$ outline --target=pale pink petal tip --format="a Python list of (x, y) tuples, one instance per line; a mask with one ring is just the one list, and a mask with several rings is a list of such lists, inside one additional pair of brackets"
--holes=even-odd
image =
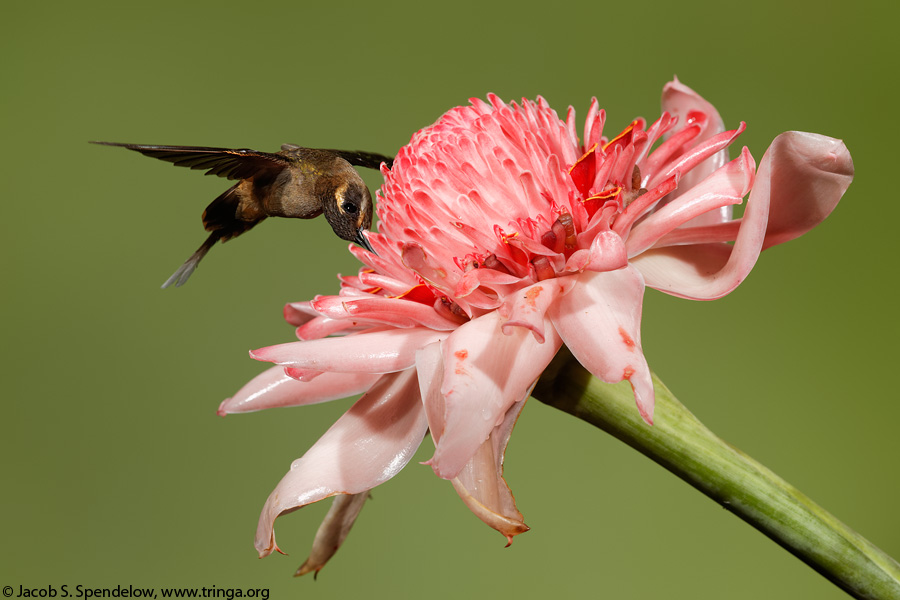
[(309, 557), (297, 570), (293, 576), (298, 577), (313, 572), (316, 578), (318, 573), (334, 555), (343, 543), (356, 520), (370, 492), (366, 491), (358, 494), (345, 495), (341, 494), (335, 496), (331, 508), (317, 531)]
[(258, 524), (255, 545), (262, 557), (275, 550), (274, 523), (279, 516), (336, 494), (362, 494), (396, 475), (411, 459), (425, 435), (427, 424), (419, 394), (415, 370), (409, 370), (383, 375), (360, 400), (348, 411), (299, 459), (293, 462), (290, 469), (269, 496), (262, 510)]
[(486, 441), (482, 444), (460, 472), (451, 482), (460, 497), (471, 511), (482, 521), (502, 534), (507, 540), (507, 547), (512, 543), (513, 537), (529, 530), (516, 506), (514, 498), (503, 477), (503, 462), (506, 447), (516, 421), (525, 403), (524, 399), (512, 406)]
[(219, 414), (245, 413), (274, 408), (310, 405), (348, 397), (363, 392), (371, 387), (381, 375), (364, 373), (318, 373), (316, 377), (298, 381), (291, 369), (274, 366), (259, 374), (244, 386), (233, 396), (222, 402), (219, 408)]

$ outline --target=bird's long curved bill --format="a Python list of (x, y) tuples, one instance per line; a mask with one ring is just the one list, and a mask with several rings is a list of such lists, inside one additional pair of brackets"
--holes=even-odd
[(368, 231), (364, 229), (360, 229), (358, 232), (354, 241), (359, 245), (368, 251), (374, 254), (377, 254), (364, 234)]

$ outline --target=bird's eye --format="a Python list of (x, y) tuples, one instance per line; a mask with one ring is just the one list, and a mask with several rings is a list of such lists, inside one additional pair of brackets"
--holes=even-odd
[(344, 201), (341, 205), (341, 209), (346, 213), (355, 214), (359, 211), (357, 205), (349, 201)]

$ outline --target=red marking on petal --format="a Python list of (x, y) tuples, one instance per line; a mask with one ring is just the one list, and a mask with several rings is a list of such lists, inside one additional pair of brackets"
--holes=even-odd
[(527, 291), (525, 295), (526, 299), (526, 304), (532, 308), (536, 308), (536, 301), (543, 289), (543, 286), (536, 286), (531, 288)]
[(462, 349), (455, 352), (454, 355), (458, 360), (455, 370), (455, 374), (460, 375), (465, 375), (467, 372), (464, 363), (468, 356), (468, 350)]
[[(623, 342), (630, 351), (634, 351), (636, 344), (630, 335), (620, 326), (618, 330)], [(634, 372), (632, 369), (632, 374)]]
[(687, 117), (685, 123), (687, 125), (700, 124), (698, 125), (703, 126), (708, 119), (707, 114), (701, 111), (694, 110), (687, 113)]
[(623, 379), (628, 380), (634, 375), (636, 371), (633, 367), (628, 366), (623, 369)]

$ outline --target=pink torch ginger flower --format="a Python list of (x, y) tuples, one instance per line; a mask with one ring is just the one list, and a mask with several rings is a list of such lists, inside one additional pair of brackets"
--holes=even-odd
[[(429, 464), (439, 477), (450, 480), (461, 498), (480, 519), (510, 539), (528, 529), (502, 476), (503, 456), (511, 432), (531, 388), (563, 343), (594, 376), (606, 382), (630, 381), (641, 416), (652, 425), (655, 392), (641, 346), (640, 318), (645, 285), (682, 298), (709, 300), (727, 295), (748, 275), (762, 249), (800, 236), (830, 214), (852, 179), (852, 159), (841, 141), (815, 134), (788, 132), (776, 137), (758, 167), (745, 147), (730, 161), (727, 148), (745, 129), (726, 130), (715, 108), (676, 79), (663, 88), (663, 115), (649, 126), (640, 118), (615, 135), (604, 136), (605, 113), (593, 99), (579, 140), (572, 108), (563, 122), (543, 99), (508, 105), (493, 95), (447, 112), (437, 123), (416, 133), (395, 159), (378, 196), (379, 232), (367, 236), (377, 255), (355, 246), (350, 249), (365, 265), (356, 276), (342, 276), (340, 294), (287, 305), (285, 315), (301, 340), (252, 351), (253, 358), (276, 363), (220, 406), (221, 414), (311, 404), (366, 392), (289, 471), (268, 498), (260, 519), (255, 545), (262, 557), (276, 549), (273, 526), (277, 516), (333, 495), (355, 500), (401, 471), (430, 429), (436, 448)], [(362, 505), (349, 500), (336, 503), (320, 532), (305, 571), (319, 569), (342, 541)], [(731, 208), (749, 195), (742, 219), (732, 219)]]

